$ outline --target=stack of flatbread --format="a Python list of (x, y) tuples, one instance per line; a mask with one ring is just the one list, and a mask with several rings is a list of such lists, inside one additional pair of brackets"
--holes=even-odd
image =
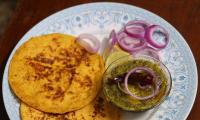
[(101, 89), (102, 77), (104, 70), (104, 65), (103, 61), (101, 57), (98, 53), (90, 53), (88, 52), (76, 42), (75, 37), (67, 35), (54, 33), (37, 37), (33, 37), (26, 42), (17, 50), (12, 59), (9, 68), (9, 80), (10, 86), (15, 94), (21, 101), (20, 112), (22, 120), (119, 120), (119, 113), (118, 109), (113, 106), (104, 99), (103, 95), (100, 95)]

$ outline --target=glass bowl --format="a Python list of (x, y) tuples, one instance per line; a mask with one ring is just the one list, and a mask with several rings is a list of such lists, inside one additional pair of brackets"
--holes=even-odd
[[(160, 61), (154, 58), (148, 56), (142, 55), (135, 57), (134, 58), (131, 54), (126, 56), (122, 57), (112, 62), (107, 68), (104, 74), (103, 79), (103, 91), (108, 101), (112, 102), (115, 105), (124, 110), (129, 111), (144, 111), (155, 107), (161, 104), (166, 98), (169, 94), (171, 89), (172, 83), (172, 81), (170, 73), (167, 67)], [(118, 82), (112, 80), (118, 77), (118, 76), (126, 74), (127, 72), (131, 70), (136, 67), (147, 67), (153, 70), (156, 74), (157, 78), (159, 78), (161, 82), (161, 84), (159, 89), (159, 93), (155, 96), (151, 98), (144, 100), (139, 100), (132, 97), (121, 89), (124, 89), (120, 87)], [(149, 91), (153, 89), (144, 89), (146, 90), (136, 88), (138, 86), (134, 86), (132, 87), (137, 89), (132, 90), (138, 95), (145, 96), (145, 94), (149, 94)], [(120, 83), (121, 85), (120, 86), (125, 86), (123, 85), (124, 81)]]

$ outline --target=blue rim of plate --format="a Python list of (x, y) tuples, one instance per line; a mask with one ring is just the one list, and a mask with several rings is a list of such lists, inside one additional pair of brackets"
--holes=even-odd
[(166, 28), (166, 29), (170, 29), (172, 32), (173, 36), (176, 36), (183, 41), (179, 42), (181, 43), (176, 45), (180, 48), (183, 52), (187, 53), (187, 57), (190, 59), (185, 59), (186, 64), (187, 63), (190, 63), (190, 69), (189, 73), (190, 77), (189, 80), (193, 79), (192, 80), (191, 83), (188, 89), (191, 90), (190, 95), (190, 96), (187, 101), (187, 104), (184, 105), (184, 108), (181, 109), (181, 113), (175, 118), (178, 120), (186, 119), (190, 112), (194, 103), (196, 96), (198, 84), (198, 80), (197, 69), (194, 57), (191, 51), (189, 46), (185, 40), (177, 30), (170, 24), (162, 18), (155, 14), (149, 11), (142, 8), (137, 7), (130, 5), (121, 3), (103, 2), (97, 2), (95, 3), (91, 3), (79, 5), (73, 7), (67, 8), (56, 13), (51, 15), (43, 20), (37, 24), (25, 34), (22, 38), (17, 44), (10, 55), (5, 68), (3, 79), (2, 89), (3, 95), (4, 104), (8, 115), (9, 117), (13, 114), (9, 112), (9, 108), (10, 110), (9, 106), (7, 102), (6, 101), (6, 95), (4, 91), (6, 88), (5, 87), (6, 81), (7, 83), (9, 82), (4, 79), (7, 78), (7, 73), (9, 64), (12, 57), (17, 48), (25, 41), (30, 37), (32, 33), (37, 32), (43, 26), (48, 25), (52, 19), (58, 18), (64, 14), (67, 15), (72, 15), (78, 13), (78, 11), (95, 9), (98, 8), (114, 8), (125, 9), (128, 11), (136, 10), (140, 12), (140, 14), (144, 14), (148, 16), (149, 18), (154, 17), (154, 20), (159, 21), (159, 22), (164, 24)]

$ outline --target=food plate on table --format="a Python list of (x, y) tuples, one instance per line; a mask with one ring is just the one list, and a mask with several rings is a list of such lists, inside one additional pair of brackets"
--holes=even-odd
[[(121, 49), (123, 50), (114, 54), (111, 53), (104, 55), (105, 50), (108, 48), (109, 35), (113, 37), (110, 33), (114, 30), (118, 33), (125, 31), (129, 35), (140, 39), (144, 37), (145, 41), (152, 45), (152, 48), (147, 47), (149, 49), (156, 48), (159, 52), (159, 57), (155, 57), (154, 52), (153, 55), (156, 59), (145, 61), (147, 57), (142, 57), (134, 54), (132, 62), (144, 62), (149, 64), (144, 67), (135, 69), (129, 68), (130, 72), (126, 73), (123, 78), (124, 80), (123, 84), (117, 83), (119, 88), (126, 91), (122, 94), (133, 96), (129, 99), (136, 99), (143, 100), (156, 98), (155, 95), (161, 95), (161, 93), (157, 93), (157, 87), (160, 86), (166, 93), (164, 98), (158, 100), (158, 102), (152, 102), (156, 105), (150, 105), (151, 101), (148, 101), (139, 109), (133, 106), (127, 110), (127, 106), (122, 106), (111, 99), (108, 94), (107, 89), (103, 92), (106, 97), (99, 98), (109, 101), (121, 108), (125, 108), (127, 111), (119, 110), (106, 102), (103, 107), (106, 108), (102, 110), (107, 113), (102, 113), (101, 116), (108, 116), (108, 120), (110, 114), (116, 114), (114, 117), (120, 118), (122, 120), (143, 120), (147, 119), (154, 120), (179, 120), (186, 119), (189, 114), (194, 102), (197, 90), (197, 70), (195, 61), (191, 51), (187, 43), (177, 30), (163, 19), (156, 15), (143, 9), (129, 5), (117, 3), (92, 3), (88, 4), (85, 4), (65, 9), (50, 16), (43, 20), (32, 28), (31, 30), (27, 32), (14, 48), (7, 62), (4, 73), (2, 86), (3, 90), (3, 97), (6, 110), (10, 119), (13, 120), (19, 120), (23, 116), (24, 119), (30, 115), (25, 113), (33, 108), (27, 108), (26, 104), (34, 108), (35, 108), (33, 114), (37, 115), (41, 114), (39, 110), (52, 113), (60, 113), (70, 112), (74, 110), (79, 110), (70, 114), (78, 114), (79, 118), (83, 117), (80, 115), (85, 112), (90, 116), (90, 112), (93, 111), (92, 107), (96, 108), (96, 101), (99, 102), (98, 96), (91, 104), (92, 99), (102, 93), (94, 93), (88, 94), (89, 98), (85, 101), (84, 95), (81, 94), (82, 90), (73, 89), (81, 92), (80, 97), (83, 101), (84, 106), (79, 101), (73, 100), (79, 104), (71, 108), (65, 104), (70, 102), (60, 103), (58, 99), (55, 105), (46, 99), (45, 106), (40, 106), (45, 103), (42, 95), (36, 98), (33, 96), (25, 96), (30, 94), (28, 93), (36, 94), (34, 90), (24, 91), (25, 89), (29, 89), (29, 84), (21, 82), (19, 83), (11, 80), (9, 85), (9, 79), (16, 79), (15, 72), (20, 67), (17, 63), (21, 60), (20, 56), (16, 58), (16, 54), (23, 55), (30, 51), (29, 55), (33, 51), (27, 48), (33, 48), (34, 42), (29, 45), (25, 44), (31, 41), (30, 38), (38, 36), (45, 36), (46, 34), (57, 33), (61, 33), (57, 36), (62, 36), (61, 34), (67, 34), (75, 36), (78, 36), (84, 33), (90, 34), (96, 37), (99, 41), (100, 48), (94, 50), (86, 46), (86, 50), (93, 53), (87, 53), (90, 55), (98, 50), (99, 54), (104, 56), (105, 67), (108, 68), (112, 65), (119, 65), (116, 61), (120, 60), (125, 57), (127, 57), (127, 53), (123, 51), (135, 51), (122, 44), (120, 37), (118, 40), (119, 46), (112, 48), (116, 50)], [(145, 71), (149, 74), (145, 74), (148, 78), (154, 76), (148, 67), (158, 63), (159, 60), (167, 69), (163, 74), (161, 68), (152, 67), (155, 73), (161, 73), (159, 78), (163, 78), (161, 81), (166, 84), (161, 84), (153, 80), (152, 83), (155, 87), (155, 89), (152, 88), (153, 94), (149, 93), (148, 96), (138, 94), (134, 94), (129, 87), (128, 77), (130, 77), (132, 73), (138, 74)], [(145, 30), (145, 34), (141, 38), (141, 34), (134, 34), (127, 30), (126, 25), (131, 21), (145, 21), (151, 24)], [(150, 36), (153, 35), (152, 30), (159, 28), (156, 26), (163, 26), (159, 30), (163, 33), (167, 33), (168, 40), (166, 45), (158, 46), (151, 39), (157, 39)], [(138, 89), (146, 89), (146, 85), (138, 84), (140, 88)], [(83, 68), (88, 68), (88, 72), (90, 68), (86, 65), (79, 68), (81, 72)], [(112, 107), (117, 110), (110, 113), (109, 107)], [(61, 92), (63, 86), (59, 87), (56, 82), (56, 86)], [(109, 60), (109, 55), (114, 57), (116, 60)], [(100, 89), (98, 86), (93, 87), (94, 91)], [(59, 105), (60, 110), (55, 110), (55, 106)], [(141, 27), (139, 25), (139, 29), (137, 28), (136, 32), (141, 31)], [(78, 41), (82, 46), (86, 45), (85, 43)], [(45, 42), (38, 46), (38, 49), (45, 44)], [(23, 46), (25, 51), (24, 53), (22, 52), (21, 46)], [(42, 83), (36, 83), (38, 84), (31, 83), (31, 85), (39, 85)], [(58, 66), (53, 64), (52, 68), (56, 68)], [(10, 65), (11, 64), (12, 71), (10, 74)], [(21, 100), (27, 104), (21, 103), (21, 108), (20, 105)], [(91, 64), (96, 64), (94, 59)], [(32, 58), (26, 58), (31, 62)], [(62, 37), (57, 37), (60, 41)], [(39, 39), (45, 41), (46, 38)], [(37, 60), (34, 64), (39, 64)], [(155, 61), (152, 63), (147, 63), (150, 61)], [(96, 77), (89, 79), (95, 80)], [(23, 67), (29, 71), (29, 68)], [(164, 85), (168, 84), (169, 88)], [(20, 110), (25, 112), (21, 113), (20, 114)], [(51, 47), (55, 47), (53, 43)], [(22, 75), (23, 75), (23, 72), (19, 71)], [(63, 77), (63, 79), (67, 79), (69, 78)], [(142, 112), (134, 112), (136, 111), (144, 111)], [(84, 35), (79, 38), (84, 38)], [(13, 57), (16, 62), (13, 62)], [(54, 52), (50, 53), (51, 56)], [(99, 75), (102, 72), (98, 72)], [(89, 90), (86, 87), (85, 90)], [(140, 70), (139, 73), (136, 71)], [(63, 99), (65, 100), (66, 95)], [(38, 58), (33, 58), (34, 60)]]

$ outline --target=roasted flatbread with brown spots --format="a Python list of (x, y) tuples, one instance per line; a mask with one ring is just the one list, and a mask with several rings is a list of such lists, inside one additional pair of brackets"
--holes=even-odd
[(32, 38), (26, 42), (17, 50), (12, 59), (9, 68), (9, 82), (12, 89), (19, 99), (28, 105), (32, 107), (41, 111), (53, 113), (64, 113), (80, 109), (91, 102), (96, 96), (101, 86), (101, 81), (102, 75), (104, 71), (104, 65), (101, 57), (98, 53), (94, 54), (88, 52), (75, 41), (75, 37), (67, 35), (61, 34), (50, 34)]
[(120, 110), (111, 104), (106, 101), (103, 97), (97, 97), (94, 101), (84, 107), (79, 110), (63, 114), (57, 114), (45, 113), (30, 107), (27, 105), (23, 103), (21, 103), (20, 110), (20, 112), (22, 120), (120, 120)]

